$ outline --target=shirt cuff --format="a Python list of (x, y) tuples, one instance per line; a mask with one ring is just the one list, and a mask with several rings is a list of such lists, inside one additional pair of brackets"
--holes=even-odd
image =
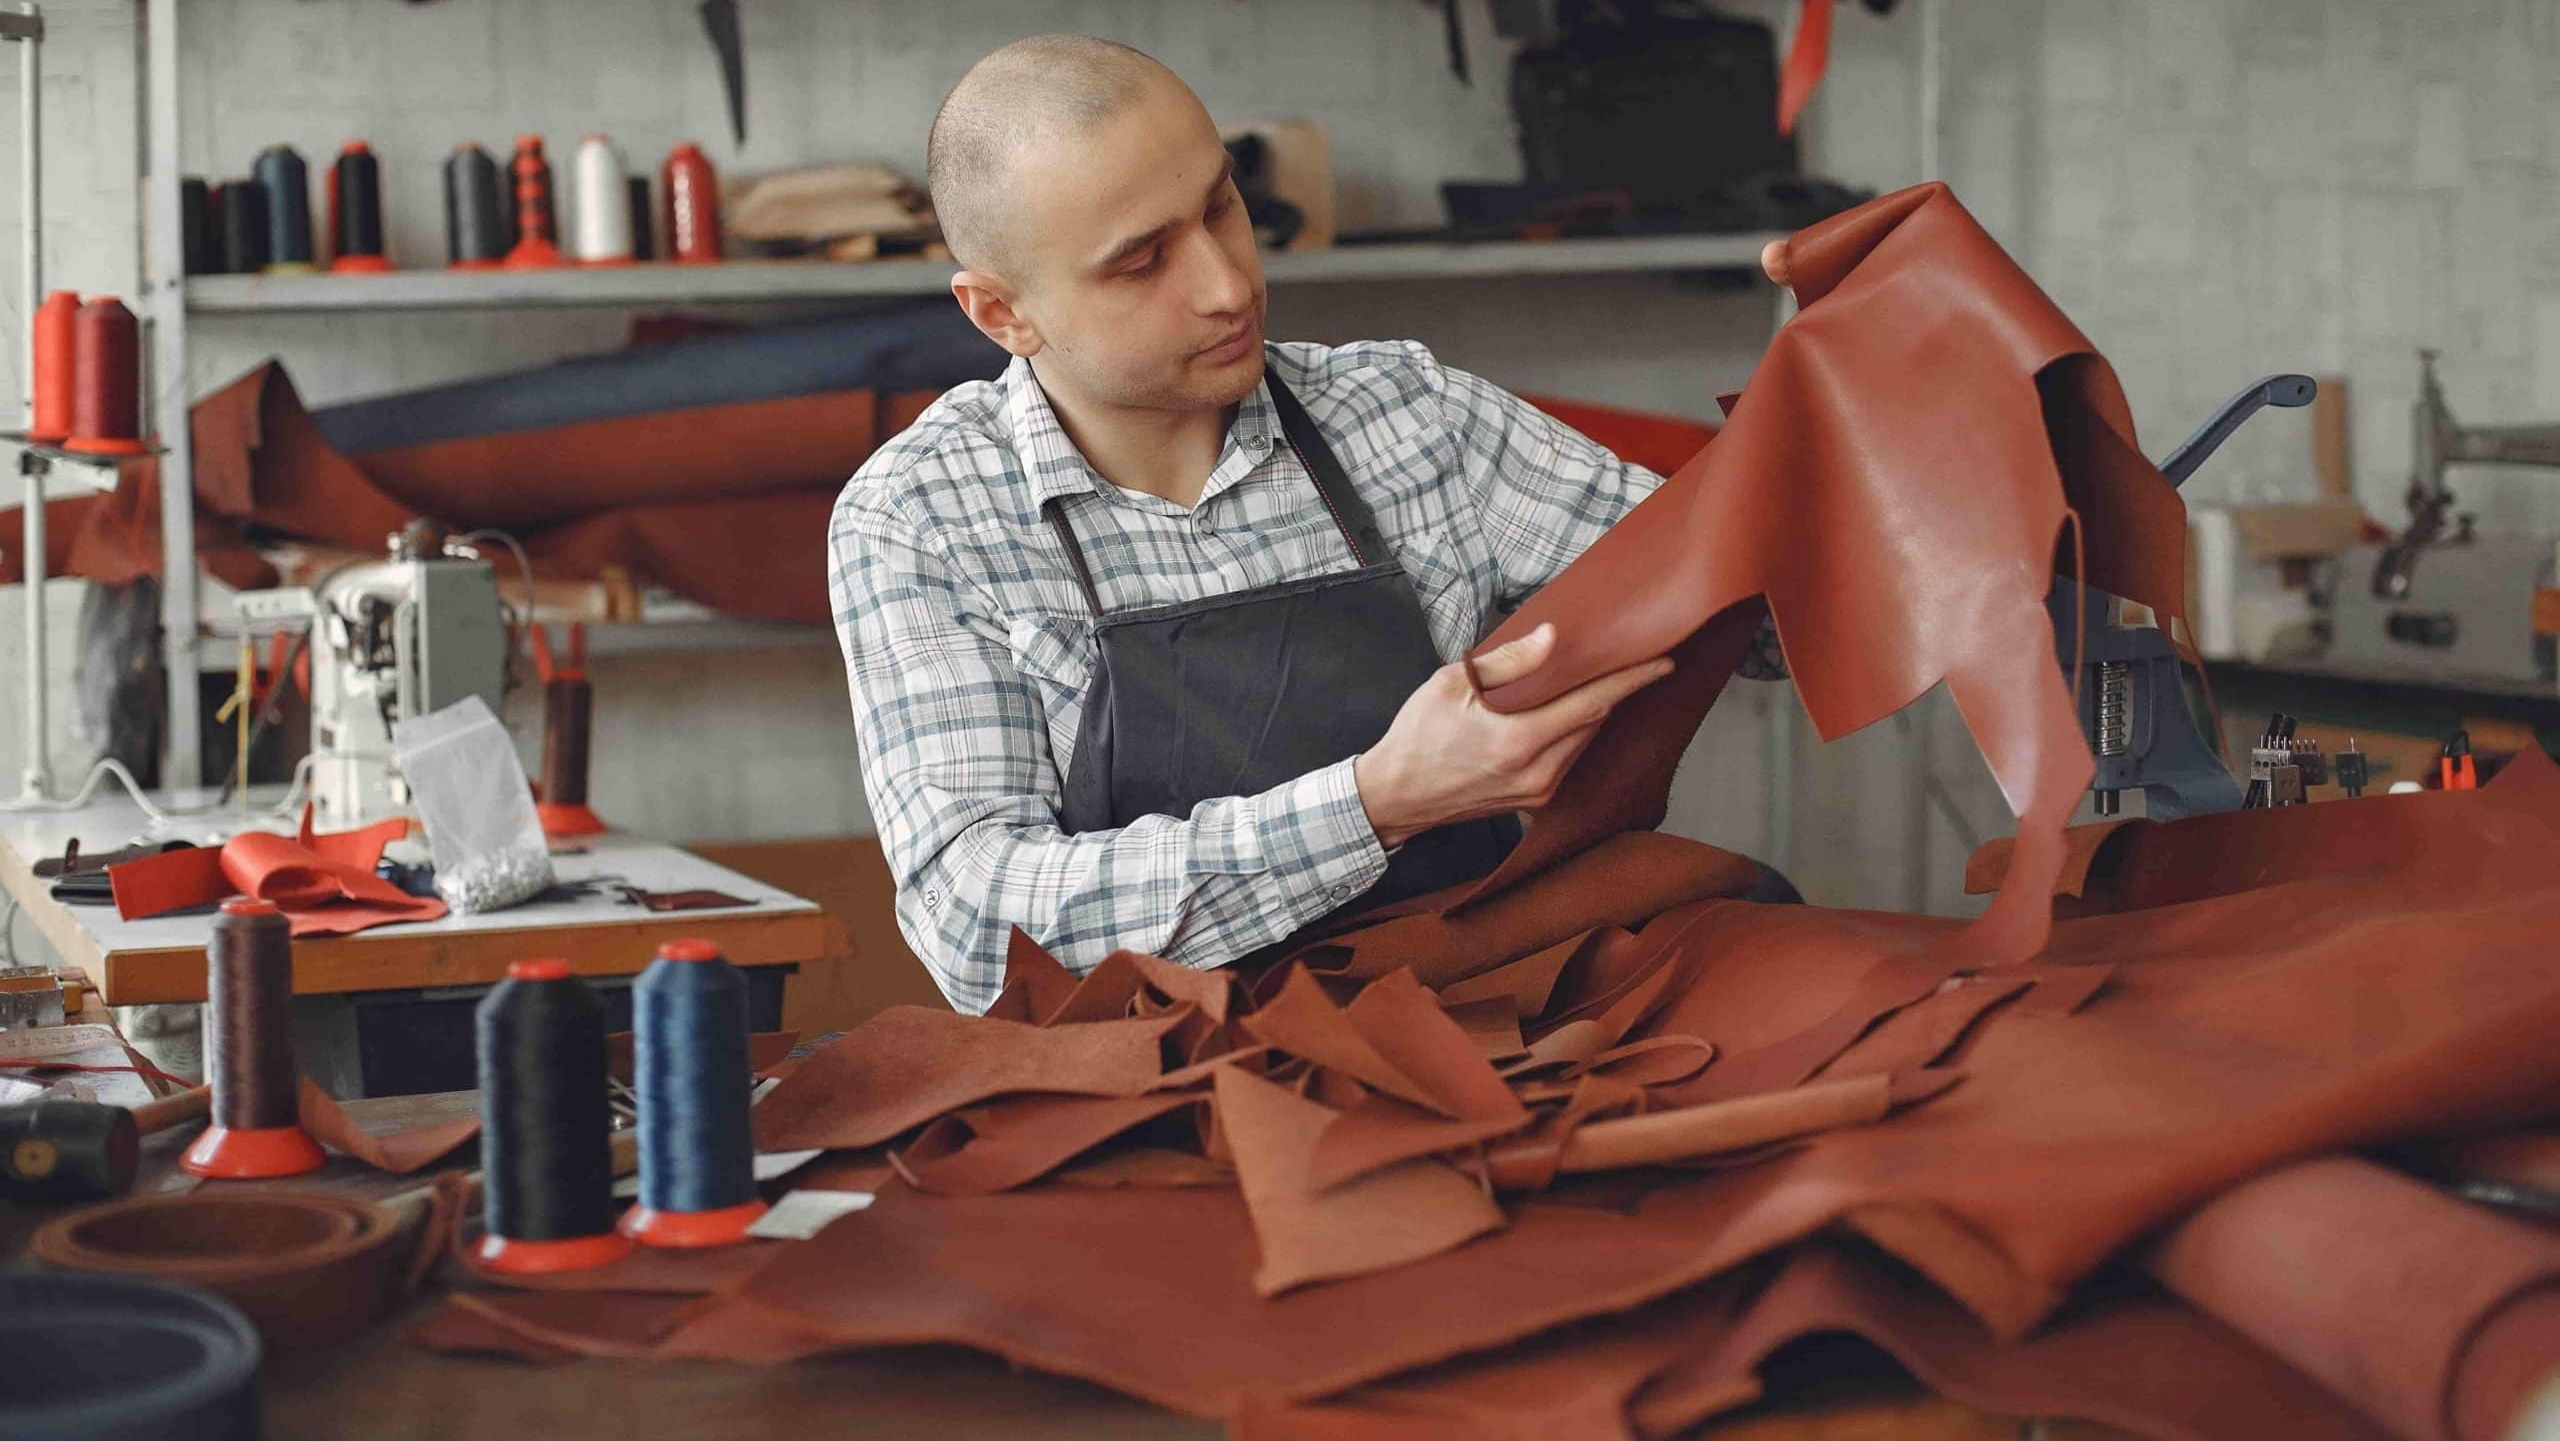
[(1350, 757), (1263, 793), (1263, 850), (1267, 873), (1286, 882), (1293, 894), (1304, 899), (1303, 918), (1322, 914), (1356, 897), (1374, 885), (1386, 873), (1387, 859), (1359, 795)]

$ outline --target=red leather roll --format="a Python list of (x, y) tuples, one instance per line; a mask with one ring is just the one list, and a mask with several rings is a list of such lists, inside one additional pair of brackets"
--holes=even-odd
[(113, 297), (99, 297), (80, 307), (74, 323), (72, 378), (72, 425), (65, 449), (103, 455), (140, 454), (144, 448), (140, 437), (139, 330), (135, 316)]
[(661, 191), (669, 258), (681, 263), (711, 263), (722, 259), (716, 176), (709, 161), (695, 142), (678, 143), (662, 166)]
[(74, 421), (73, 391), (76, 348), (76, 318), (80, 307), (79, 296), (69, 291), (53, 291), (46, 296), (33, 318), (32, 419), (28, 438), (41, 443), (59, 443), (70, 435)]

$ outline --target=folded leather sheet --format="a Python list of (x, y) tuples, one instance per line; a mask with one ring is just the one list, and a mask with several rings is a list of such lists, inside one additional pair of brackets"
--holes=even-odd
[[(1514, 618), (1558, 625), (1558, 661), (1487, 703), (1524, 707), (1594, 674), (1667, 652), (1679, 668), (1620, 708), (1494, 876), (1356, 922), (1261, 975), (1205, 978), (1126, 954), (1079, 978), (1021, 939), (987, 1018), (890, 1011), (810, 1060), (759, 1109), (762, 1145), (888, 1146), (912, 1175), (727, 1291), (590, 1332), (523, 1297), (477, 1296), (443, 1342), (526, 1354), (711, 1355), (767, 1361), (839, 1347), (954, 1341), (1271, 1435), (1445, 1435), (1506, 1409), (1593, 1434), (1666, 1435), (1749, 1397), (1760, 1360), (1793, 1336), (1844, 1329), (1875, 1339), (1934, 1385), (1993, 1409), (2096, 1418), (2182, 1441), (2376, 1435), (2447, 1406), (2493, 1412), (2543, 1373), (2509, 1338), (2540, 1338), (2542, 1292), (2510, 1287), (2518, 1319), (2332, 1392), (2324, 1358), (2355, 1354), (2385, 1287), (2328, 1291), (2337, 1306), (2196, 1307), (2120, 1283), (2128, 1249), (2286, 1165), (2363, 1148), (2548, 1122), (2560, 1109), (2560, 979), (2547, 956), (2560, 920), (2560, 767), (2528, 754), (2483, 789), (2131, 827), (2122, 864), (2063, 835), (2092, 767), (2042, 602), (2056, 573), (2073, 573), (2177, 621), (2184, 534), (2175, 494), (2143, 460), (2105, 362), (1938, 186), (1893, 194), (1794, 237), (1788, 254), (1801, 301), (1717, 441)], [(1977, 921), (1739, 902), (1758, 868), (1713, 848), (1656, 834), (1672, 769), (1766, 608), (1775, 615), (1805, 702), (1825, 736), (1867, 724), (1945, 682), (2020, 820), (1993, 906)], [(2265, 1259), (2198, 1245), (2180, 1296), (2286, 1287)], [(2406, 1239), (2458, 1253), (2470, 1218), (2412, 1210)], [(2081, 916), (2054, 919), (2056, 889), (2116, 884)], [(2165, 1386), (2170, 1375), (2221, 1378), (2236, 1399)]]
[(343, 935), (385, 924), (434, 920), (446, 914), (447, 904), (434, 896), (414, 896), (374, 874), (384, 847), (405, 832), (406, 822), (397, 818), (355, 831), (314, 835), (307, 807), (299, 836), (291, 838), (262, 831), (241, 832), (218, 847), (193, 847), (114, 865), (108, 872), (120, 916), (131, 920), (209, 904), (230, 896), (244, 895), (272, 901), (288, 916), (292, 935)]

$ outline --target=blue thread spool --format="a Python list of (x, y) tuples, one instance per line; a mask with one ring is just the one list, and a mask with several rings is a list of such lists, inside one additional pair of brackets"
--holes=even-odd
[(706, 940), (667, 942), (633, 988), (636, 1088), (639, 1099), (640, 1202), (624, 1215), (619, 1229), (645, 1245), (701, 1248), (737, 1242), (766, 1208), (755, 1189), (750, 1121), (747, 990), (743, 976)]

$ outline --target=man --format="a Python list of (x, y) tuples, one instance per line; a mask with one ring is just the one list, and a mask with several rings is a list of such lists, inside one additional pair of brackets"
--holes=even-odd
[[(1265, 344), (1262, 268), (1212, 120), (1179, 78), (1136, 50), (1087, 37), (1042, 36), (1007, 45), (967, 72), (937, 112), (928, 145), (928, 187), (960, 269), (951, 289), (974, 324), (1015, 358), (1000, 380), (955, 388), (861, 468), (837, 503), (830, 535), (833, 602), (854, 704), (863, 777), (898, 890), (899, 926), (956, 1008), (981, 1012), (996, 996), (1015, 925), (1081, 972), (1121, 947), (1210, 968), (1271, 951), (1317, 922), (1485, 874), (1518, 835), (1513, 813), (1543, 803), (1613, 706), (1669, 669), (1661, 660), (1604, 677), (1518, 716), (1483, 708), (1457, 659), (1508, 609), (1550, 579), (1659, 482), (1505, 392), (1437, 362), (1419, 343)], [(1487, 686), (1534, 671), (1553, 641), (1544, 627), (1478, 663)]]

